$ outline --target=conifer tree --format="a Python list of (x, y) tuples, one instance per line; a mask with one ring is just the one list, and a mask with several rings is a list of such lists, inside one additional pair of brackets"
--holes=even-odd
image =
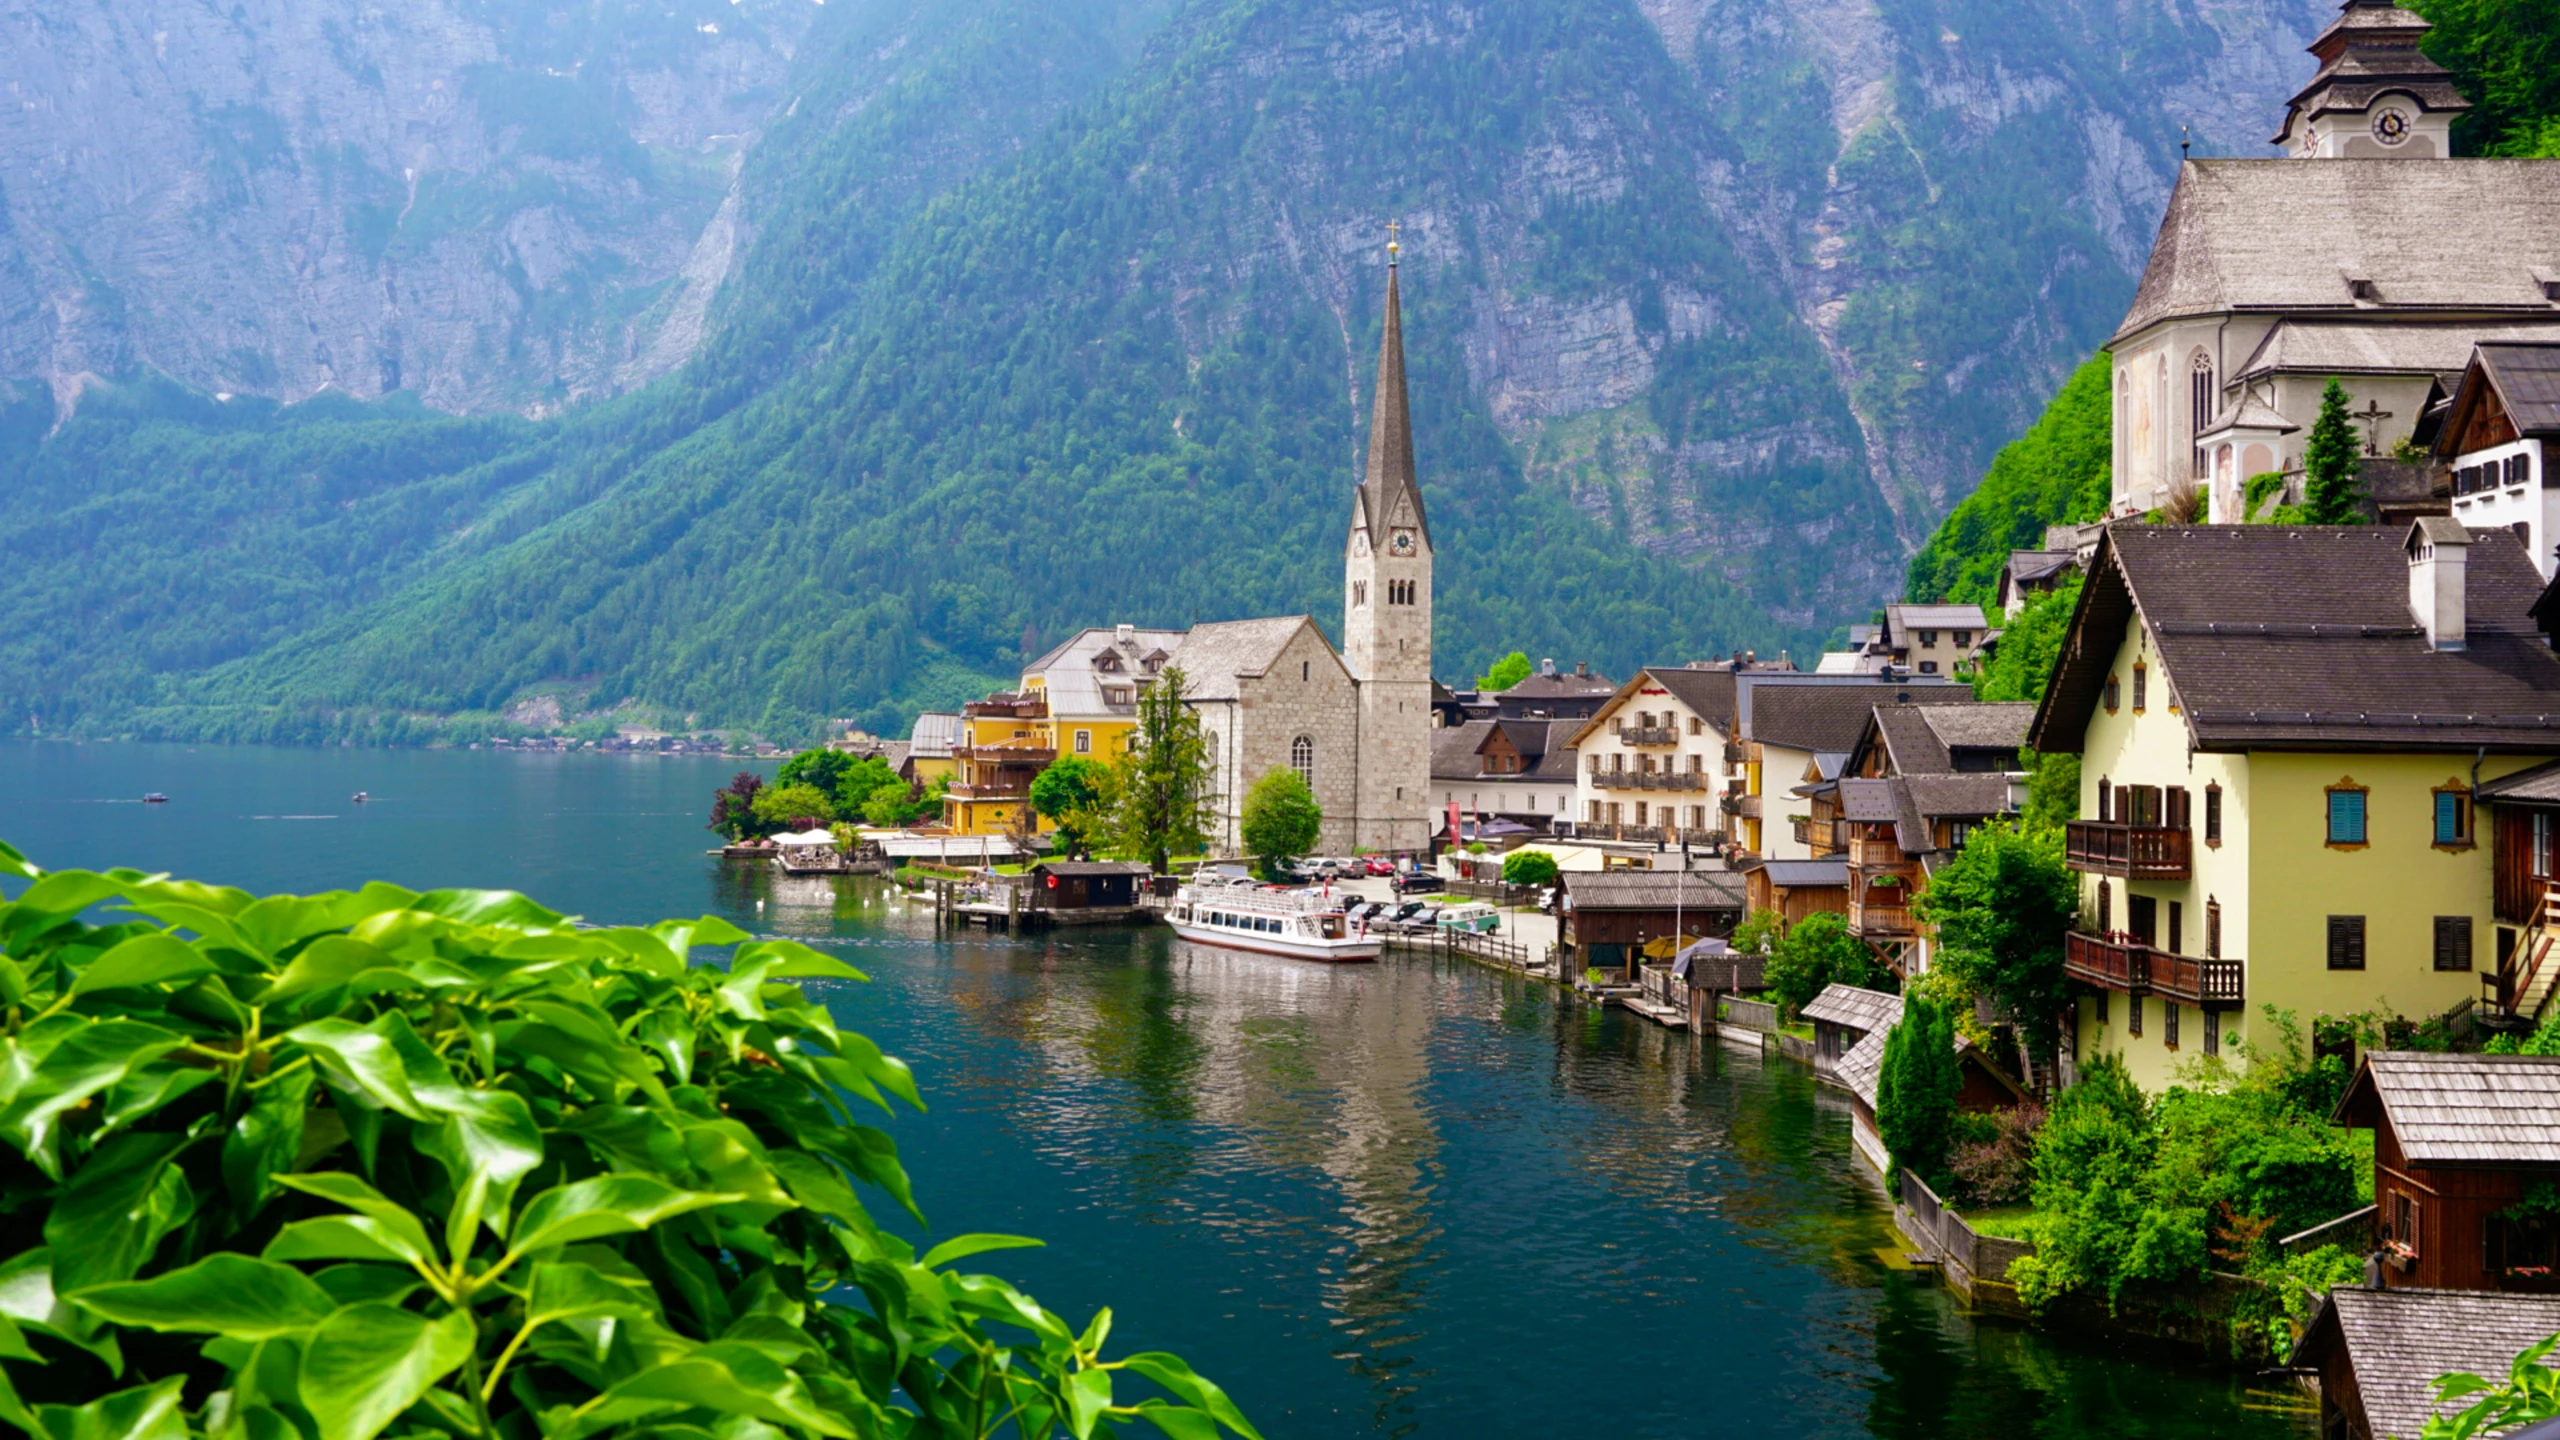
[(1941, 1193), (1949, 1187), (1947, 1162), (1952, 1139), (1952, 1124), (1961, 1087), (1952, 1015), (1923, 995), (1906, 996), (1902, 1019), (1888, 1036), (1878, 1082), (1876, 1113), (1878, 1131), (1897, 1172), (1911, 1169)]
[(2324, 389), (2320, 411), (2304, 448), (2306, 520), (2317, 525), (2349, 525), (2362, 523), (2361, 502), (2364, 496), (2359, 479), (2360, 461), (2356, 431), (2349, 417), (2347, 392), (2336, 378), (2330, 379)]
[(1156, 874), (1168, 873), (1172, 854), (1200, 852), (1207, 843), (1211, 752), (1198, 715), (1185, 702), (1188, 679), (1179, 667), (1170, 667), (1141, 691), (1131, 749), (1116, 761), (1107, 784), (1111, 838), (1122, 853), (1146, 859)]

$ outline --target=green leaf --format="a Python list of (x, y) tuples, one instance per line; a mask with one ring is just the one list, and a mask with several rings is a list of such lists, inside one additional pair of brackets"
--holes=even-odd
[(969, 1234), (952, 1238), (935, 1246), (915, 1263), (926, 1269), (936, 1269), (977, 1254), (1011, 1249), (1044, 1247), (1045, 1242), (1032, 1238), (994, 1234)]
[(399, 960), (381, 949), (346, 935), (325, 935), (304, 947), (264, 993), (255, 997), (261, 1005), (275, 1005), (304, 994), (345, 986), (366, 975), (378, 972), (392, 981), (406, 981), (407, 975)]
[(66, 1112), (185, 1043), (177, 1033), (132, 1020), (112, 1019), (86, 1025), (55, 1044), (17, 1088), (16, 1097), (0, 1113), (0, 1137), (11, 1140), (49, 1175), (59, 1178), (59, 1162), (54, 1152), (58, 1119)]
[(96, 1356), (113, 1376), (122, 1374), (122, 1357), (113, 1332), (102, 1328), (60, 1299), (54, 1291), (51, 1253), (47, 1247), (35, 1247), (0, 1262), (0, 1316), (19, 1327), (56, 1337)]
[(863, 972), (802, 942), (786, 939), (772, 939), (739, 945), (733, 954), (732, 971), (758, 966), (764, 978), (823, 978), (861, 981), (869, 979)]
[(536, 929), (559, 928), (570, 918), (550, 910), (517, 893), (505, 891), (451, 889), (420, 894), (408, 908), (474, 926), (503, 926)]
[(101, 1098), (99, 1121), (91, 1136), (92, 1144), (139, 1121), (162, 1112), (194, 1089), (222, 1078), (214, 1071), (185, 1065), (155, 1064), (130, 1075), (109, 1089)]
[(414, 1092), (409, 1071), (393, 1038), (378, 1025), (361, 1026), (333, 1017), (311, 1022), (286, 1032), (280, 1039), (301, 1048), (312, 1057), (334, 1089), (376, 1110), (390, 1110), (412, 1120), (429, 1120), (430, 1111)]
[(302, 1330), (319, 1323), (338, 1308), (338, 1302), (311, 1278), (288, 1266), (233, 1253), (217, 1253), (191, 1266), (146, 1280), (90, 1287), (66, 1293), (65, 1299), (112, 1323), (167, 1332), (203, 1333), (253, 1341)]
[(254, 1091), (250, 1105), (223, 1144), (220, 1169), (236, 1223), (244, 1223), (278, 1192), (275, 1176), (297, 1166), (311, 1096), (317, 1082), (311, 1070), (304, 1068), (270, 1078)]
[(609, 1174), (544, 1191), (528, 1202), (513, 1229), (510, 1252), (522, 1254), (611, 1235), (642, 1231), (671, 1217), (738, 1200), (741, 1196), (686, 1191), (646, 1176)]
[(424, 1284), (415, 1269), (394, 1264), (346, 1263), (327, 1267), (311, 1275), (310, 1279), (340, 1307), (373, 1302), (399, 1304)]
[(525, 1100), (509, 1091), (462, 1091), (448, 1099), (442, 1119), (416, 1136), (420, 1150), (442, 1163), (457, 1195), (448, 1221), (447, 1252), (458, 1257), (469, 1253), (479, 1224), (485, 1223), (503, 1235), (505, 1214), (518, 1182), (543, 1162), (544, 1148), (541, 1133)]
[(1160, 1402), (1147, 1402), (1139, 1407), (1141, 1415), (1172, 1440), (1217, 1440), (1220, 1433), (1216, 1420), (1199, 1410), (1166, 1405)]
[(1064, 1388), (1069, 1407), (1068, 1420), (1070, 1432), (1079, 1440), (1087, 1440), (1100, 1416), (1112, 1403), (1112, 1371), (1096, 1367), (1079, 1370), (1069, 1376)]
[(320, 1440), (371, 1440), (467, 1359), (477, 1339), (471, 1314), (456, 1310), (436, 1320), (386, 1304), (364, 1304), (340, 1310), (319, 1325), (305, 1347), (299, 1373), (300, 1397), (319, 1426)]
[(31, 880), (40, 878), (43, 872), (24, 857), (23, 853), (0, 841), (0, 872)]
[(698, 1348), (678, 1360), (636, 1374), (580, 1408), (578, 1422), (562, 1440), (599, 1432), (627, 1420), (671, 1408), (701, 1408), (724, 1414), (740, 1414), (841, 1438), (857, 1434), (840, 1420), (817, 1407), (794, 1375), (749, 1346), (717, 1342)]
[(156, 932), (136, 936), (112, 947), (82, 970), (69, 992), (74, 998), (103, 991), (140, 988), (190, 980), (215, 971), (215, 965), (198, 950), (167, 934)]
[(37, 933), (57, 919), (78, 915), (103, 900), (124, 893), (130, 880), (124, 877), (81, 870), (54, 872), (37, 879), (11, 904), (5, 922), (0, 922), (0, 930), (13, 938), (24, 933)]
[(46, 1216), (43, 1233), (52, 1252), (53, 1284), (65, 1296), (84, 1287), (129, 1279), (169, 1233), (185, 1223), (195, 1210), (195, 1198), (183, 1172), (171, 1163), (188, 1142), (187, 1135), (141, 1131), (117, 1136), (101, 1144), (66, 1182)]
[(40, 1404), (34, 1410), (45, 1440), (187, 1440), (188, 1432), (181, 1408), (185, 1376), (174, 1376), (148, 1387), (123, 1390), (79, 1407)]
[[(424, 1265), (432, 1263), (434, 1248), (422, 1223), (412, 1212), (392, 1201), (358, 1177), (341, 1171), (276, 1176), (279, 1184), (346, 1206), (355, 1215), (322, 1217), (286, 1227), (264, 1253), (271, 1259), (322, 1259), (383, 1260)], [(316, 1249), (333, 1244), (350, 1248)], [(281, 1246), (291, 1253), (278, 1253)]]
[(1208, 1413), (1231, 1430), (1252, 1440), (1262, 1440), (1258, 1432), (1220, 1387), (1196, 1374), (1180, 1357), (1165, 1352), (1142, 1352), (1126, 1356), (1121, 1363), (1196, 1408)]

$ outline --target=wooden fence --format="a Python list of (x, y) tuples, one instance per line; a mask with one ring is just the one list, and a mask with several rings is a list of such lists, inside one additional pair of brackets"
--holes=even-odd
[(1902, 1173), (1896, 1220), (1906, 1238), (1940, 1263), (1942, 1273), (1952, 1286), (1979, 1304), (1998, 1297), (1984, 1296), (1978, 1288), (1985, 1283), (2006, 1286), (2009, 1268), (2013, 1261), (2036, 1253), (2033, 1243), (1979, 1234), (1962, 1216), (1947, 1206), (1921, 1178), (1907, 1170)]
[(1780, 1029), (1777, 1005), (1731, 997), (1723, 1002), (1723, 1018), (1726, 1023), (1738, 1027), (1774, 1033)]

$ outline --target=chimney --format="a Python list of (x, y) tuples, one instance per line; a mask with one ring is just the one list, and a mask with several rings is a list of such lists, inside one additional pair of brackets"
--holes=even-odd
[(1556, 672), (1556, 662), (1551, 658), (1545, 658), (1541, 660), (1539, 673), (1543, 676), (1554, 676)]
[(1575, 669), (1576, 678), (1588, 678), (1590, 673), (1588, 662), (1577, 662)]
[(1133, 624), (1123, 623), (1116, 626), (1116, 637), (1119, 644), (1126, 646), (1134, 644), (1135, 628)]
[(2448, 652), (2467, 649), (2466, 608), (2467, 551), (2472, 539), (2467, 529), (2458, 521), (2446, 516), (2426, 516), (2415, 521), (2404, 545), (2408, 556), (2410, 608), (2417, 624), (2425, 630), (2432, 650)]

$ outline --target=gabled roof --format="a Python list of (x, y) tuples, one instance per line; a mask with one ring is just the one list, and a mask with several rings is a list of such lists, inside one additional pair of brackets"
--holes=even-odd
[[(2560, 273), (2560, 161), (2481, 159), (2407, 161), (2394, 159), (2258, 160), (2203, 159), (2184, 163), (2136, 297), (2111, 343), (2120, 343), (2165, 318), (2233, 312), (2398, 312), (2495, 311), (2548, 314), (2552, 308), (2535, 272)], [(2374, 299), (2360, 305), (2346, 284), (2348, 276), (2371, 281)]]
[(1863, 1032), (1888, 1030), (1899, 1021), (1904, 1006), (1901, 996), (1840, 984), (1830, 984), (1800, 1012), (1806, 1019), (1840, 1025)]
[(1735, 671), (1727, 664), (1710, 667), (1645, 667), (1616, 689), (1616, 693), (1587, 719), (1575, 723), (1571, 744), (1577, 747), (1602, 729), (1611, 714), (1634, 703), (1651, 690), (1663, 691), (1724, 733), (1729, 733), (1735, 702)]
[[(2560, 339), (2560, 311), (2539, 317), (2494, 323), (2353, 317), (2289, 317), (2273, 325), (2229, 377), (2234, 383), (2279, 374), (2321, 377), (2363, 374), (2407, 376), (2459, 372), (2471, 359), (2475, 345), (2485, 340), (2518, 343)], [(2301, 428), (2268, 406), (2252, 389), (2235, 405), (2247, 414), (2236, 417), (2230, 408), (2215, 417), (2205, 434), (2233, 424), (2290, 432)]]
[[(1239, 681), (1263, 676), (1301, 629), (1313, 627), (1312, 618), (1301, 615), (1205, 624), (1193, 627), (1175, 649), (1170, 667), (1184, 671), (1189, 699), (1236, 699), (1240, 693)], [(1329, 643), (1325, 653), (1333, 654)]]
[(1053, 716), (1097, 715), (1131, 706), (1106, 702), (1102, 689), (1106, 676), (1097, 666), (1107, 655), (1118, 668), (1108, 679), (1129, 685), (1134, 700), (1134, 681), (1147, 677), (1146, 662), (1151, 654), (1179, 654), (1185, 639), (1184, 631), (1164, 629), (1134, 629), (1125, 640), (1115, 627), (1091, 627), (1078, 632), (1024, 669), (1024, 683), (1039, 677)]
[(2292, 1353), (2291, 1365), (2316, 1370), (2342, 1347), (2351, 1365), (2367, 1425), (2376, 1436), (2417, 1437), (2434, 1415), (2458, 1413), (2469, 1401), (2437, 1402), (2433, 1383), (2440, 1374), (2467, 1373), (2503, 1380), (2518, 1354), (2560, 1330), (2560, 1297), (2503, 1293), (2406, 1289), (2375, 1290), (2349, 1286), (2332, 1289)]
[(1742, 717), (1743, 738), (1757, 743), (1807, 751), (1852, 751), (1878, 705), (1929, 705), (1973, 703), (1971, 688), (1928, 677), (1888, 682), (1861, 677), (1854, 681), (1803, 683), (1762, 683), (1751, 685)]
[(1496, 722), (1488, 720), (1471, 720), (1457, 726), (1447, 727), (1433, 732), (1430, 773), (1433, 779), (1474, 780), (1482, 774), (1481, 746), (1492, 731)]
[(1985, 818), (2015, 813), (2018, 799), (2010, 777), (2000, 773), (1970, 773), (1903, 777), (1896, 782), (1906, 788), (1913, 809), (1923, 820)]
[(1600, 674), (1579, 674), (1559, 671), (1534, 673), (1499, 693), (1504, 699), (1585, 698), (1613, 694), (1618, 687), (1617, 683)]
[(2076, 561), (2075, 553), (2068, 551), (2018, 550), (2010, 553), (2006, 566), (2008, 576), (2013, 583), (2024, 585), (2046, 580), (2073, 566)]
[(2379, 1051), (2368, 1053), (2333, 1115), (2333, 1122), (2369, 1129), (2387, 1115), (2395, 1138), (2411, 1164), (2429, 1166), (2560, 1166), (2560, 1057)]
[(2489, 397), (2473, 393), (2475, 385), (2483, 385), (2494, 395), (2507, 420), (2520, 438), (2548, 438), (2560, 435), (2560, 344), (2484, 343), (2479, 345), (2454, 400), (2454, 414), (2459, 417), (2471, 404)]
[(2497, 779), (2483, 782), (2475, 792), (2481, 801), (2560, 805), (2560, 760), (2552, 760)]
[(1916, 711), (1919, 720), (1950, 753), (1961, 750), (2011, 751), (2022, 747), (2036, 708), (2032, 702), (1976, 702), (1928, 706)]
[(1626, 910), (1740, 910), (1746, 902), (1738, 876), (1724, 871), (1692, 871), (1610, 870), (1606, 871), (1569, 871), (1560, 876), (1570, 908), (1579, 911)]
[(1980, 630), (1987, 623), (1981, 607), (1973, 604), (1949, 605), (1892, 604), (1885, 607), (1886, 620), (1883, 632), (1889, 636), (1911, 629), (1957, 629)]
[(1847, 861), (1839, 859), (1763, 861), (1749, 867), (1750, 873), (1763, 874), (1772, 885), (1782, 888), (1846, 887), (1848, 876)]
[(2179, 705), (2195, 746), (2208, 750), (2291, 749), (2546, 752), (2560, 747), (2560, 660), (2532, 627), (2530, 613), (2545, 586), (2519, 541), (2507, 529), (2472, 530), (2466, 566), (2467, 649), (2433, 650), (2409, 608), (2405, 527), (2177, 526), (2119, 523), (2108, 527), (2030, 734), (2029, 746), (2044, 752), (2078, 752), (2131, 619), (2140, 617), (2168, 680), (2160, 703)]
[(926, 711), (918, 715), (911, 729), (908, 754), (915, 759), (949, 759), (961, 736), (962, 717), (956, 713)]

